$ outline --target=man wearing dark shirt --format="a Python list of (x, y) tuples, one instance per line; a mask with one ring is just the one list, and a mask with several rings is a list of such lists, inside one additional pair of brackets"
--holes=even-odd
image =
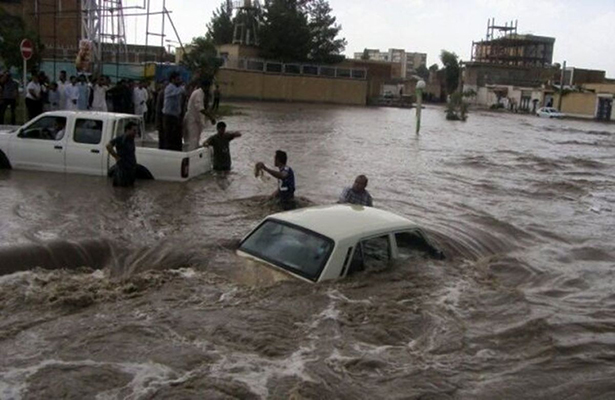
[(294, 197), (295, 187), (295, 182), (294, 171), (287, 164), (287, 153), (278, 149), (275, 154), (274, 163), (278, 170), (268, 168), (264, 163), (260, 162), (256, 164), (256, 169), (257, 171), (261, 170), (266, 172), (278, 179), (278, 189), (273, 193), (272, 197), (277, 199), (284, 210), (290, 210), (296, 208)]
[(114, 186), (133, 186), (136, 178), (137, 161), (136, 160), (134, 139), (138, 131), (138, 125), (134, 122), (128, 122), (125, 127), (125, 133), (115, 138), (108, 143), (106, 147), (108, 151), (116, 160), (116, 166), (113, 183)]
[(0, 75), (0, 96), (0, 125), (4, 124), (5, 111), (10, 107), (10, 125), (16, 125), (16, 112), (18, 92), (18, 83), (13, 80), (10, 73), (6, 72), (4, 76)]
[(236, 138), (241, 137), (241, 133), (237, 132), (226, 132), (226, 124), (220, 121), (217, 125), (217, 134), (210, 137), (204, 142), (203, 146), (207, 147), (209, 146), (213, 147), (214, 154), (213, 159), (213, 169), (217, 171), (229, 171), (231, 168), (231, 159), (229, 145), (232, 140)]

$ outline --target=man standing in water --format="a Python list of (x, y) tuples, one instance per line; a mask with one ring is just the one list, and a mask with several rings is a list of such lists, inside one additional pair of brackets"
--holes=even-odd
[(108, 143), (106, 147), (108, 151), (116, 161), (116, 167), (113, 179), (113, 186), (119, 186), (126, 187), (133, 186), (136, 179), (136, 174), (137, 162), (135, 152), (135, 144), (134, 139), (138, 132), (138, 125), (133, 121), (126, 123), (124, 134), (115, 138)]
[(266, 172), (278, 180), (278, 187), (272, 195), (273, 198), (277, 199), (279, 203), (284, 210), (290, 210), (296, 208), (296, 205), (294, 197), (295, 187), (295, 182), (294, 171), (287, 164), (287, 153), (281, 150), (277, 150), (275, 154), (274, 163), (278, 170), (268, 168), (264, 163), (260, 162), (256, 164), (256, 171), (264, 171)]
[(364, 175), (360, 175), (356, 177), (356, 178), (352, 187), (346, 187), (342, 192), (338, 201), (338, 203), (343, 203), (352, 204), (373, 207), (373, 202), (372, 198), (370, 194), (366, 189), (368, 182), (368, 178)]
[(203, 145), (205, 147), (212, 146), (214, 151), (213, 164), (213, 169), (216, 171), (230, 171), (231, 167), (231, 160), (229, 144), (233, 139), (243, 136), (238, 132), (226, 132), (226, 124), (220, 121), (217, 125), (217, 133), (206, 140)]

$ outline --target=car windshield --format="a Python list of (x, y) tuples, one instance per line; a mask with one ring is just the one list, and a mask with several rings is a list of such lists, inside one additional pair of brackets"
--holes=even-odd
[(330, 239), (311, 231), (274, 220), (267, 220), (256, 229), (240, 246), (240, 250), (311, 280), (317, 281), (328, 259), (333, 248), (333, 241)]

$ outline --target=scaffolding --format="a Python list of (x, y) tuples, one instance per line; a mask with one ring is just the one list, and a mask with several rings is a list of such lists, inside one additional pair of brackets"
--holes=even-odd
[[(178, 43), (183, 46), (171, 17), (172, 12), (167, 9), (166, 0), (159, 0), (158, 3), (162, 3), (160, 8), (152, 11), (152, 0), (138, 0), (136, 5), (126, 5), (126, 1), (120, 0), (24, 0), (24, 9), (30, 8), (31, 24), (48, 49), (46, 53), (53, 57), (53, 72), (56, 76), (56, 62), (59, 53), (65, 52), (62, 59), (66, 59), (66, 50), (73, 52), (73, 56), (78, 56), (79, 44), (89, 43), (92, 68), (91, 72), (95, 75), (102, 74), (103, 63), (130, 63), (130, 47), (137, 48), (143, 55), (141, 62), (164, 62), (166, 54), (165, 47), (166, 33), (164, 29), (167, 21), (172, 27)], [(145, 45), (128, 45), (126, 33), (126, 18), (145, 18), (146, 29), (145, 36)], [(68, 21), (75, 34), (69, 45), (65, 43), (59, 44), (57, 39), (61, 36), (66, 43), (67, 32), (62, 32), (62, 28)], [(153, 36), (160, 39), (160, 45), (155, 44), (156, 54), (150, 53), (150, 40)], [(160, 18), (159, 30), (153, 29), (151, 22), (158, 17)], [(138, 63), (139, 57), (135, 56), (133, 61)]]
[(261, 10), (260, 4), (258, 0), (227, 0), (227, 7), (231, 9), (237, 10), (234, 20), (233, 44), (251, 45), (258, 46), (259, 42), (258, 32), (259, 30), (259, 17)]
[(478, 42), (472, 42), (472, 51), (471, 61), (490, 64), (506, 65), (524, 67), (549, 67), (552, 63), (555, 38), (549, 37), (530, 35), (522, 35), (518, 34), (518, 21), (511, 21), (499, 26), (495, 22), (495, 18), (488, 21), (487, 32), (486, 39)]

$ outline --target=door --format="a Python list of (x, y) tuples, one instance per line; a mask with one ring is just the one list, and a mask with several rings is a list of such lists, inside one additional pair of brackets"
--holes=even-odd
[(106, 170), (103, 170), (103, 157), (104, 155), (102, 139), (103, 135), (103, 121), (89, 118), (76, 118), (73, 133), (69, 139), (68, 146), (66, 152), (66, 172), (77, 173), (92, 175), (106, 175)]
[(21, 129), (17, 135), (11, 140), (10, 149), (10, 162), (14, 168), (19, 169), (39, 170), (55, 172), (65, 172), (65, 165), (66, 135), (64, 134), (66, 129), (66, 117), (43, 116)]
[(381, 268), (387, 265), (392, 256), (392, 248), (390, 235), (386, 234), (384, 235), (362, 240), (356, 246), (347, 275), (351, 275), (368, 267), (375, 268)]
[(610, 121), (611, 117), (613, 98), (599, 97), (598, 101), (599, 99), (597, 114), (597, 119), (601, 121)]

